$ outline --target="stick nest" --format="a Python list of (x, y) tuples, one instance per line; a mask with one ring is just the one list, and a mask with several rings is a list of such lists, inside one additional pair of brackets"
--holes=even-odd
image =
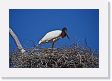
[(12, 68), (98, 68), (99, 66), (99, 58), (97, 53), (92, 51), (88, 48), (84, 48), (75, 46), (72, 47), (58, 48), (53, 49), (53, 52), (52, 49), (46, 48), (42, 48), (36, 47), (38, 48), (27, 49), (26, 53), (25, 54), (21, 54), (19, 51), (11, 52), (9, 55), (9, 67)]

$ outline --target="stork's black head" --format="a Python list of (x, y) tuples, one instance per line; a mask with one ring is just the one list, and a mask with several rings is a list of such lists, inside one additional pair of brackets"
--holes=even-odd
[(68, 40), (69, 38), (67, 31), (67, 28), (65, 26), (62, 30), (62, 38), (66, 36), (67, 36)]
[(67, 28), (65, 26), (62, 30), (63, 32), (67, 31)]

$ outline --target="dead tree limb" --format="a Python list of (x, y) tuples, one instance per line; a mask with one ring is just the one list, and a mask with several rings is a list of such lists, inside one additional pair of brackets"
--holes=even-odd
[(16, 44), (18, 49), (19, 49), (21, 53), (24, 53), (25, 51), (20, 42), (17, 36), (10, 27), (9, 29), (9, 32), (10, 34), (13, 38)]

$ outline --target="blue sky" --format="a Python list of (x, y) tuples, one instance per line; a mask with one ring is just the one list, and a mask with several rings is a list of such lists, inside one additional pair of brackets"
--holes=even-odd
[[(10, 9), (9, 12), (9, 25), (17, 35), (20, 40), (20, 41), (25, 48), (30, 48), (33, 46), (31, 41), (34, 41), (37, 45), (39, 41), (47, 32), (58, 29), (61, 29), (66, 26), (68, 30), (68, 34), (70, 38), (70, 40), (69, 40), (65, 37), (64, 39), (60, 39), (60, 40), (56, 42), (55, 47), (57, 47), (65, 45), (70, 45), (74, 42), (79, 42), (83, 45), (84, 44), (84, 40), (87, 39), (88, 46), (92, 48), (93, 49), (99, 49), (99, 10), (97, 9)], [(13, 40), (10, 35), (9, 41), (10, 49), (14, 49), (16, 48), (15, 44)], [(46, 44), (41, 47), (49, 47), (52, 45), (50, 44)]]

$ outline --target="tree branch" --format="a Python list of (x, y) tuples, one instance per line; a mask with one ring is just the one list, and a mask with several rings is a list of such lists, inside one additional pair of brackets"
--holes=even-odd
[(16, 44), (18, 49), (19, 49), (21, 53), (24, 53), (25, 51), (20, 42), (18, 38), (11, 28), (9, 28), (9, 32), (10, 34), (13, 38)]

